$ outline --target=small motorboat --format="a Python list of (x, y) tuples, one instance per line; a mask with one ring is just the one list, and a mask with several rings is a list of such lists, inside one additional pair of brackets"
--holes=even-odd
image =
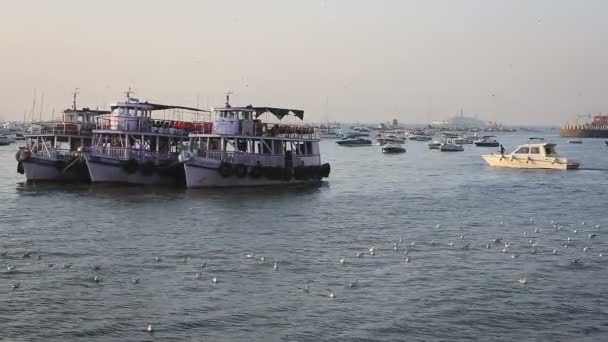
[(454, 142), (445, 142), (440, 145), (439, 150), (442, 152), (459, 152), (464, 151), (464, 147), (462, 145), (453, 143)]
[(428, 143), (427, 142), (427, 146), (431, 149), (439, 150), (442, 143), (439, 141), (433, 141)]
[(517, 146), (513, 152), (507, 155), (499, 154), (482, 155), (482, 158), (492, 167), (520, 168), (525, 169), (550, 169), (567, 170), (578, 169), (580, 164), (569, 159), (558, 156), (555, 149), (556, 144), (548, 143), (529, 143), (523, 145)]
[(335, 142), (341, 146), (347, 146), (351, 147), (360, 146), (367, 146), (372, 145), (372, 141), (368, 139), (366, 139), (359, 137), (346, 137), (342, 139)]
[(406, 138), (397, 136), (398, 135), (390, 134), (386, 135), (382, 134), (379, 134), (376, 138), (376, 140), (380, 146), (384, 146), (386, 144), (402, 144), (406, 142)]
[(405, 153), (406, 151), (406, 149), (400, 144), (388, 143), (382, 147), (382, 152), (388, 154), (394, 154)]
[(12, 143), (12, 140), (6, 135), (0, 135), (0, 146), (8, 145)]
[(608, 147), (608, 140), (606, 141), (605, 142), (606, 147)]
[(475, 141), (474, 142), (475, 145), (479, 147), (497, 147), (500, 145), (496, 138), (496, 136), (484, 136), (479, 139)]

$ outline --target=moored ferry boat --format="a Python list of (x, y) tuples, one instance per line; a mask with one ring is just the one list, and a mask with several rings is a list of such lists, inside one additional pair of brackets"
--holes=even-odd
[(226, 107), (212, 109), (214, 119), (211, 132), (194, 132), (190, 134), (190, 149), (181, 153), (180, 160), (184, 166), (187, 188), (264, 186), (287, 184), (318, 183), (322, 178), (330, 176), (330, 164), (321, 164), (319, 140), (312, 127), (264, 123), (259, 118), (264, 114), (272, 114), (280, 120), (291, 114), (303, 120), (303, 111), (299, 110), (265, 107), (231, 107), (227, 98)]
[(88, 108), (76, 109), (76, 91), (74, 97), (73, 108), (64, 110), (61, 121), (53, 122), (41, 122), (36, 124), (41, 128), (35, 133), (25, 134), (26, 146), (20, 146), (16, 156), (17, 164), (17, 171), (25, 176), (27, 181), (43, 181), (88, 182), (90, 178), (82, 154), (82, 149), (91, 145), (92, 130), (95, 126), (95, 118), (100, 115), (110, 113), (106, 111), (92, 110)]
[(563, 137), (586, 138), (608, 138), (608, 115), (601, 115), (601, 114), (593, 117), (592, 121), (583, 124), (575, 123), (569, 123), (563, 126), (560, 131), (560, 135)]
[[(144, 185), (157, 185), (184, 184), (184, 174), (182, 165), (178, 162), (178, 156), (183, 147), (183, 143), (188, 141), (188, 134), (193, 131), (199, 131), (210, 130), (210, 124), (195, 120), (190, 121), (162, 119), (154, 119), (152, 113), (161, 110), (184, 110), (193, 113), (207, 112), (196, 108), (141, 102), (137, 99), (130, 96), (132, 92), (128, 91), (126, 100), (112, 105), (109, 114), (98, 117), (97, 127), (93, 131), (93, 141), (92, 145), (85, 154), (88, 169), (92, 183), (114, 183)], [(173, 116), (183, 117), (183, 112)]]

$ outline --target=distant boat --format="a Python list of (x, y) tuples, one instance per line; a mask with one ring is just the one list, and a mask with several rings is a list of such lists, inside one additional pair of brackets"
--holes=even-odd
[(406, 149), (401, 145), (400, 144), (388, 143), (382, 147), (382, 152), (386, 154), (396, 154), (405, 153), (406, 151)]
[(572, 144), (581, 144), (583, 143), (582, 140), (569, 140), (569, 143)]
[(0, 135), (0, 146), (3, 146), (8, 145), (12, 143), (12, 141), (8, 136), (4, 135)]
[(464, 151), (464, 147), (461, 145), (450, 142), (446, 142), (441, 144), (439, 150), (442, 152), (459, 152)]
[(479, 147), (497, 147), (500, 145), (496, 138), (496, 136), (484, 136), (474, 142), (475, 145)]
[(442, 143), (439, 141), (434, 141), (427, 143), (427, 145), (429, 148), (430, 149), (434, 149), (439, 150), (441, 146)]
[(341, 146), (347, 146), (351, 147), (358, 146), (367, 146), (372, 145), (372, 141), (371, 140), (358, 137), (347, 137), (340, 140), (336, 141), (337, 144)]

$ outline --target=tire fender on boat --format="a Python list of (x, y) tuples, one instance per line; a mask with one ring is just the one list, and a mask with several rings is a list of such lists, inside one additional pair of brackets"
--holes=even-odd
[(246, 177), (247, 173), (247, 166), (246, 166), (242, 164), (237, 164), (235, 169), (235, 173), (237, 177), (242, 178)]
[(221, 176), (225, 178), (232, 176), (233, 170), (232, 165), (228, 163), (224, 162), (222, 162), (218, 170)]

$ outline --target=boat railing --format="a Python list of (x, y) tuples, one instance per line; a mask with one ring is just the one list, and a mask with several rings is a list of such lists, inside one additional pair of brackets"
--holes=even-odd
[(34, 156), (42, 158), (53, 160), (61, 160), (68, 161), (73, 159), (73, 158), (81, 156), (82, 153), (78, 151), (74, 151), (59, 149), (41, 149), (39, 150), (30, 150), (30, 153)]
[[(241, 164), (251, 166), (258, 165), (266, 167), (268, 166), (273, 167), (284, 167), (286, 158), (285, 155), (269, 154), (255, 154), (230, 151), (202, 151), (196, 154), (196, 155), (203, 158), (225, 162), (233, 164)], [(317, 155), (297, 155), (293, 157), (293, 166), (295, 167), (301, 165), (320, 165), (320, 155), (316, 154)]]
[(94, 147), (86, 150), (92, 154), (92, 155), (109, 157), (115, 159), (127, 160), (131, 159), (142, 160), (148, 159), (163, 160), (177, 159), (177, 153), (167, 152), (159, 152), (147, 150), (129, 148), (119, 147)]
[(187, 135), (194, 132), (199, 132), (208, 134), (211, 133), (212, 124), (208, 122), (155, 119), (147, 117), (138, 117), (122, 115), (116, 115), (102, 115), (97, 117), (96, 130), (113, 130), (129, 132), (154, 133), (176, 135)]

